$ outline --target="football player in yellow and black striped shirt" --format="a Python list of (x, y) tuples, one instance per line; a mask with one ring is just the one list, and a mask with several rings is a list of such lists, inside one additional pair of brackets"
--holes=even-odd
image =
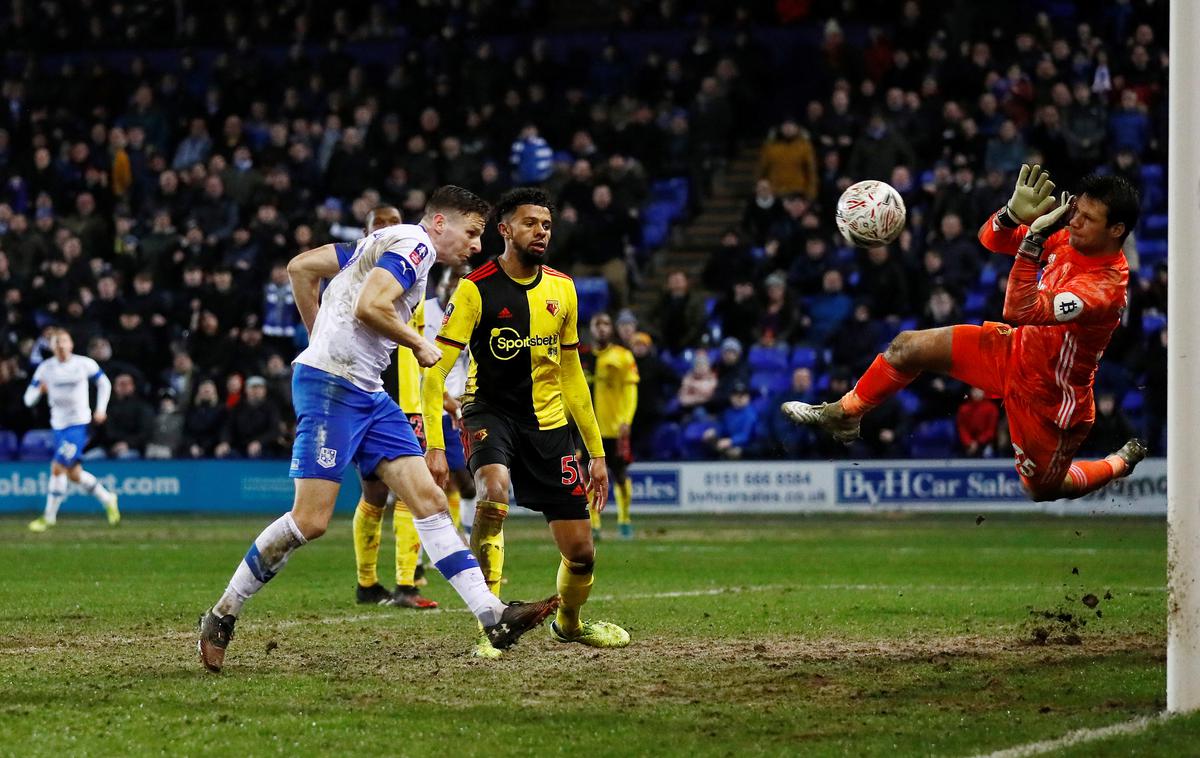
[[(636, 362), (630, 350), (614, 341), (614, 330), (612, 318), (608, 313), (597, 313), (591, 320), (590, 328), (594, 342), (593, 361), (593, 393), (595, 409), (618, 511), (618, 523), (621, 537), (632, 538), (630, 511), (632, 495), (632, 484), (627, 475), (628, 466), (631, 461), (630, 428), (637, 406), (637, 388), (639, 377)], [(598, 536), (601, 525), (600, 513), (592, 510), (591, 519), (594, 536)]]
[[(449, 303), (437, 339), (443, 351), (441, 360), (427, 371), (422, 390), (429, 468), (436, 481), (444, 487), (448, 477), (441, 423), (444, 381), (462, 349), (469, 347), (472, 359), (463, 405), (463, 429), (469, 463), (479, 494), (470, 544), (493, 591), (498, 591), (503, 565), (503, 525), (507, 512), (510, 480), (519, 505), (543, 513), (561, 554), (556, 581), (562, 604), (550, 629), (555, 640), (599, 647), (627, 646), (630, 635), (618, 625), (600, 621), (581, 622), (580, 609), (591, 591), (595, 554), (588, 512), (588, 493), (596, 510), (602, 510), (607, 500), (608, 478), (601, 437), (578, 353), (577, 295), (571, 278), (543, 264), (551, 234), (552, 219), (549, 199), (541, 189), (521, 188), (506, 193), (495, 208), (498, 229), (505, 242), (504, 253), (463, 278)], [(568, 411), (578, 427), (591, 460), (587, 479), (582, 479), (568, 422)], [(498, 658), (499, 654), (482, 636), (475, 655)]]

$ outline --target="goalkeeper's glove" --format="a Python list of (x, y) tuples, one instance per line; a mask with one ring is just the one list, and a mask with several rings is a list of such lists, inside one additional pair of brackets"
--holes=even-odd
[(1030, 224), (1054, 207), (1055, 201), (1052, 193), (1055, 188), (1054, 183), (1050, 181), (1049, 173), (1041, 169), (1040, 165), (1023, 164), (1012, 196), (1004, 208), (997, 213), (998, 222), (1010, 228), (1015, 228), (1021, 224)]
[[(1065, 227), (1070, 221), (1074, 213), (1075, 207), (1075, 196), (1065, 192), (1061, 196), (1057, 208), (1040, 216), (1031, 224), (1027, 233), (1018, 248), (1018, 255), (1039, 264), (1045, 242), (1051, 235)], [(1049, 199), (1054, 202), (1053, 198)]]

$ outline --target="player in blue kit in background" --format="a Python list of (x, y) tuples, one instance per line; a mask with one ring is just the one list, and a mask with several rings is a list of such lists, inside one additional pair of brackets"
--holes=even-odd
[[(107, 417), (107, 407), (111, 392), (111, 382), (92, 358), (73, 354), (74, 340), (66, 330), (55, 328), (49, 334), (52, 356), (39, 364), (24, 397), (25, 404), (33, 408), (44, 394), (48, 399), (54, 436), (54, 452), (51, 464), (51, 474), (44, 514), (29, 524), (30, 531), (41, 533), (55, 525), (59, 508), (67, 496), (68, 480), (79, 484), (84, 491), (96, 497), (104, 507), (109, 523), (115, 526), (120, 520), (117, 496), (98, 482), (95, 476), (83, 469), (80, 459), (88, 440), (88, 423), (103, 424)], [(94, 413), (89, 406), (89, 383), (95, 383), (97, 390), (96, 407)]]

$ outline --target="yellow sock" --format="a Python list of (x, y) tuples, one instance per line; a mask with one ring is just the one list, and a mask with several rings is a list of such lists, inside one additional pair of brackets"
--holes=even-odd
[(592, 530), (597, 530), (601, 529), (601, 513), (591, 508), (588, 509), (591, 526)]
[(446, 493), (447, 497), (448, 507), (455, 529), (460, 529), (461, 525), (461, 496), (457, 489), (453, 489)]
[(353, 519), (353, 536), (358, 582), (360, 586), (368, 587), (378, 583), (377, 565), (382, 529), (383, 508), (371, 505), (364, 500), (359, 500)]
[(393, 524), (396, 543), (396, 585), (413, 586), (415, 579), (415, 572), (418, 561), (421, 545), (419, 536), (415, 526), (413, 516), (403, 501), (396, 499), (393, 520)]
[(580, 608), (586, 602), (593, 584), (593, 563), (574, 563), (562, 556), (557, 575), (557, 587), (561, 602), (555, 619), (560, 630), (567, 634), (576, 633), (580, 626)]
[(508, 505), (497, 501), (479, 500), (476, 505), (476, 512), (470, 542), (471, 549), (479, 563), (489, 589), (498, 596), (503, 573), (504, 545), (503, 524), (508, 512)]
[(632, 497), (632, 481), (627, 477), (623, 482), (617, 483), (614, 488), (618, 512), (618, 524), (630, 524), (630, 508)]

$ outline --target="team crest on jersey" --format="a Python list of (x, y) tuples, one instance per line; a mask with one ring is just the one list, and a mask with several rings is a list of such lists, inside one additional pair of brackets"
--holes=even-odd
[(445, 311), (441, 322), (441, 326), (444, 327), (448, 324), (454, 309), (454, 304), (452, 303), (447, 306)]
[(556, 300), (546, 300), (546, 309), (552, 316), (556, 315), (559, 309), (559, 302)]
[(418, 243), (414, 249), (409, 254), (410, 259), (414, 265), (419, 266), (428, 253), (428, 248), (422, 243)]
[(336, 464), (336, 459), (337, 451), (334, 449), (323, 447), (319, 451), (316, 461), (319, 466), (326, 468), (333, 468)]
[(488, 432), (487, 428), (479, 428), (473, 435), (474, 440), (478, 442), (485, 440), (488, 436)]

